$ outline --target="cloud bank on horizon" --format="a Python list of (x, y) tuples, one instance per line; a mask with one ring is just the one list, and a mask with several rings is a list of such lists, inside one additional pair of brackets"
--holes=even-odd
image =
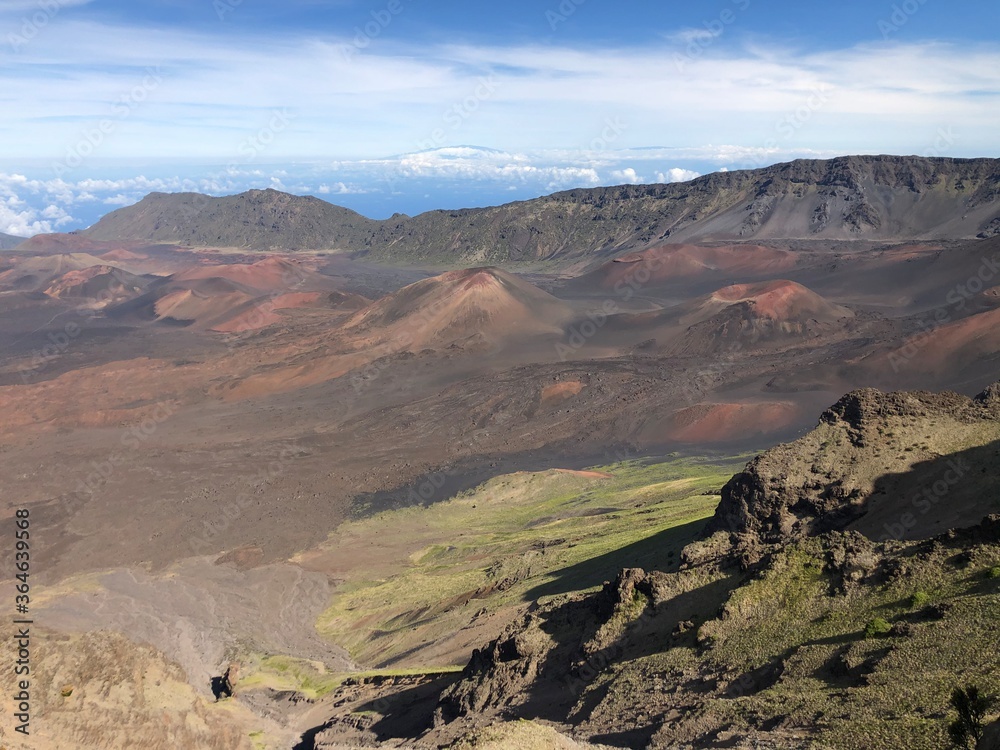
[(684, 180), (712, 170), (759, 167), (789, 158), (877, 152), (953, 156), (997, 156), (996, 112), (1000, 96), (1000, 44), (993, 33), (1000, 15), (996, 4), (905, 0), (884, 4), (850, 0), (836, 4), (726, 0), (690, 7), (609, 4), (600, 0), (517, 0), (478, 7), (445, 0), (432, 5), (409, 0), (286, 0), (280, 3), (237, 0), (152, 0), (143, 4), (112, 0), (0, 0), (0, 96), (5, 114), (0, 129), (0, 231), (22, 235), (86, 226), (110, 208), (132, 202), (151, 190), (195, 190), (217, 194), (267, 186), (318, 195), (374, 216), (522, 199), (569, 187)]

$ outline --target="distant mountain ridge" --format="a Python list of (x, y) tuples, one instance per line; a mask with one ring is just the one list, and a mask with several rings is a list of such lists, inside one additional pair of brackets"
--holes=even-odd
[(369, 237), (377, 223), (355, 212), (310, 196), (297, 196), (269, 189), (249, 191), (236, 195), (217, 198), (196, 193), (150, 193), (138, 203), (112, 212), (82, 234), (90, 240), (115, 241), (122, 237), (154, 242), (173, 242), (210, 247), (233, 247), (260, 250), (283, 249), (355, 249)]
[(480, 209), (440, 210), (376, 221), (312, 197), (296, 197), (268, 189), (219, 198), (188, 194), (153, 193), (135, 205), (114, 211), (83, 233), (90, 240), (137, 240), (258, 249), (335, 249), (393, 261), (457, 261), (480, 264), (577, 259), (611, 255), (671, 242), (825, 239), (895, 241), (975, 238), (1000, 235), (1000, 160), (878, 156), (850, 156), (827, 160), (799, 160), (760, 169), (713, 173), (685, 183), (638, 185), (571, 190), (536, 199)]
[(23, 242), (26, 238), (0, 233), (0, 249), (9, 249), (15, 247)]

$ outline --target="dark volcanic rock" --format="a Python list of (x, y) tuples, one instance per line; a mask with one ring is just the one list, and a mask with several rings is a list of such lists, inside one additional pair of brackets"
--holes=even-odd
[[(901, 453), (912, 452), (944, 420), (972, 427), (982, 423), (994, 431), (1000, 418), (1000, 384), (994, 384), (973, 399), (953, 393), (906, 392), (886, 393), (867, 388), (847, 394), (822, 414), (818, 428), (796, 442), (780, 445), (756, 457), (724, 486), (720, 504), (705, 533), (729, 532), (740, 548), (753, 546), (746, 536), (766, 544), (782, 543), (796, 537), (844, 528), (867, 512), (866, 505), (881, 477), (892, 474)], [(968, 520), (976, 524), (982, 516)]]

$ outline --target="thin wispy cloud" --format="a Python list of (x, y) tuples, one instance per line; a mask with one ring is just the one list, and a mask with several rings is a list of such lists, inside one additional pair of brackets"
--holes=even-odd
[[(445, 45), (419, 50), (389, 42), (348, 60), (341, 54), (345, 39), (267, 37), (256, 41), (207, 39), (186, 33), (106, 26), (70, 21), (53, 28), (20, 53), (19, 65), (0, 71), (8, 131), (21, 134), (0, 144), (7, 156), (59, 156), (101, 119), (115, 116), (116, 108), (155, 70), (163, 82), (142, 98), (98, 149), (101, 156), (232, 156), (244, 135), (257, 131), (276, 107), (294, 111), (297, 122), (271, 144), (273, 155), (374, 155), (415, 150), (437, 131), (440, 146), (469, 142), (514, 149), (581, 147), (594, 138), (604, 117), (615, 115), (629, 124), (618, 145), (640, 146), (658, 142), (681, 146), (738, 140), (751, 147), (772, 137), (779, 118), (795, 114), (816, 91), (827, 91), (825, 104), (810, 116), (809, 146), (841, 150), (899, 147), (912, 151), (947, 118), (962, 123), (964, 149), (982, 150), (994, 142), (994, 105), (1000, 96), (1000, 44), (961, 49), (946, 43), (860, 45), (840, 51), (762, 56), (748, 49), (707, 54), (678, 71), (669, 46), (640, 49), (577, 49), (565, 46), (491, 46)], [(854, 132), (865, 122), (879, 123), (861, 143)]]
[[(886, 32), (883, 10), (851, 8), (839, 12), (785, 8), (781, 18), (824, 15), (823, 33), (778, 36), (772, 8), (735, 0), (715, 10), (647, 8), (638, 24), (635, 9), (582, 5), (554, 29), (535, 4), (513, 0), (506, 10), (477, 5), (464, 15), (410, 3), (366, 8), (351, 2), (290, 1), (282, 8), (231, 0), (221, 17), (210, 2), (174, 0), (146, 4), (0, 0), (9, 28), (17, 30), (24, 17), (45, 16), (19, 43), (0, 35), (0, 107), (0, 171), (29, 178), (7, 197), (5, 225), (23, 230), (87, 223), (97, 207), (121, 204), (146, 190), (194, 189), (215, 193), (264, 186), (318, 193), (379, 213), (397, 209), (387, 196), (439, 195), (442, 202), (495, 200), (575, 186), (674, 181), (716, 169), (751, 168), (790, 158), (873, 152), (966, 156), (997, 155), (995, 113), (1000, 102), (1000, 44), (982, 29), (989, 10), (977, 10), (976, 25), (928, 4)], [(166, 159), (155, 169), (109, 172), (109, 163)], [(505, 35), (501, 16), (522, 31)], [(416, 198), (400, 210), (424, 208)], [(279, 163), (299, 165), (281, 175)]]
[[(64, 8), (87, 5), (95, 0), (0, 0), (0, 13), (20, 13), (28, 11), (33, 13), (53, 14)], [(32, 16), (27, 16), (29, 21)]]
[(666, 40), (686, 46), (693, 43), (697, 44), (710, 42), (724, 34), (725, 28), (720, 26), (719, 28), (690, 28), (680, 29), (664, 36)]

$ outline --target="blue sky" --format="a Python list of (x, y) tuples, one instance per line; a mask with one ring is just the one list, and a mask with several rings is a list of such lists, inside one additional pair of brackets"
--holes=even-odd
[(751, 168), (793, 158), (871, 152), (953, 156), (998, 156), (997, 117), (1000, 112), (1000, 9), (995, 3), (906, 0), (902, 2), (721, 0), (696, 4), (553, 0), (480, 3), (409, 0), (144, 0), (0, 0), (0, 230), (20, 234), (77, 228), (153, 189), (224, 193), (265, 186), (318, 195), (372, 216), (502, 202), (578, 186), (680, 180), (719, 169)]

